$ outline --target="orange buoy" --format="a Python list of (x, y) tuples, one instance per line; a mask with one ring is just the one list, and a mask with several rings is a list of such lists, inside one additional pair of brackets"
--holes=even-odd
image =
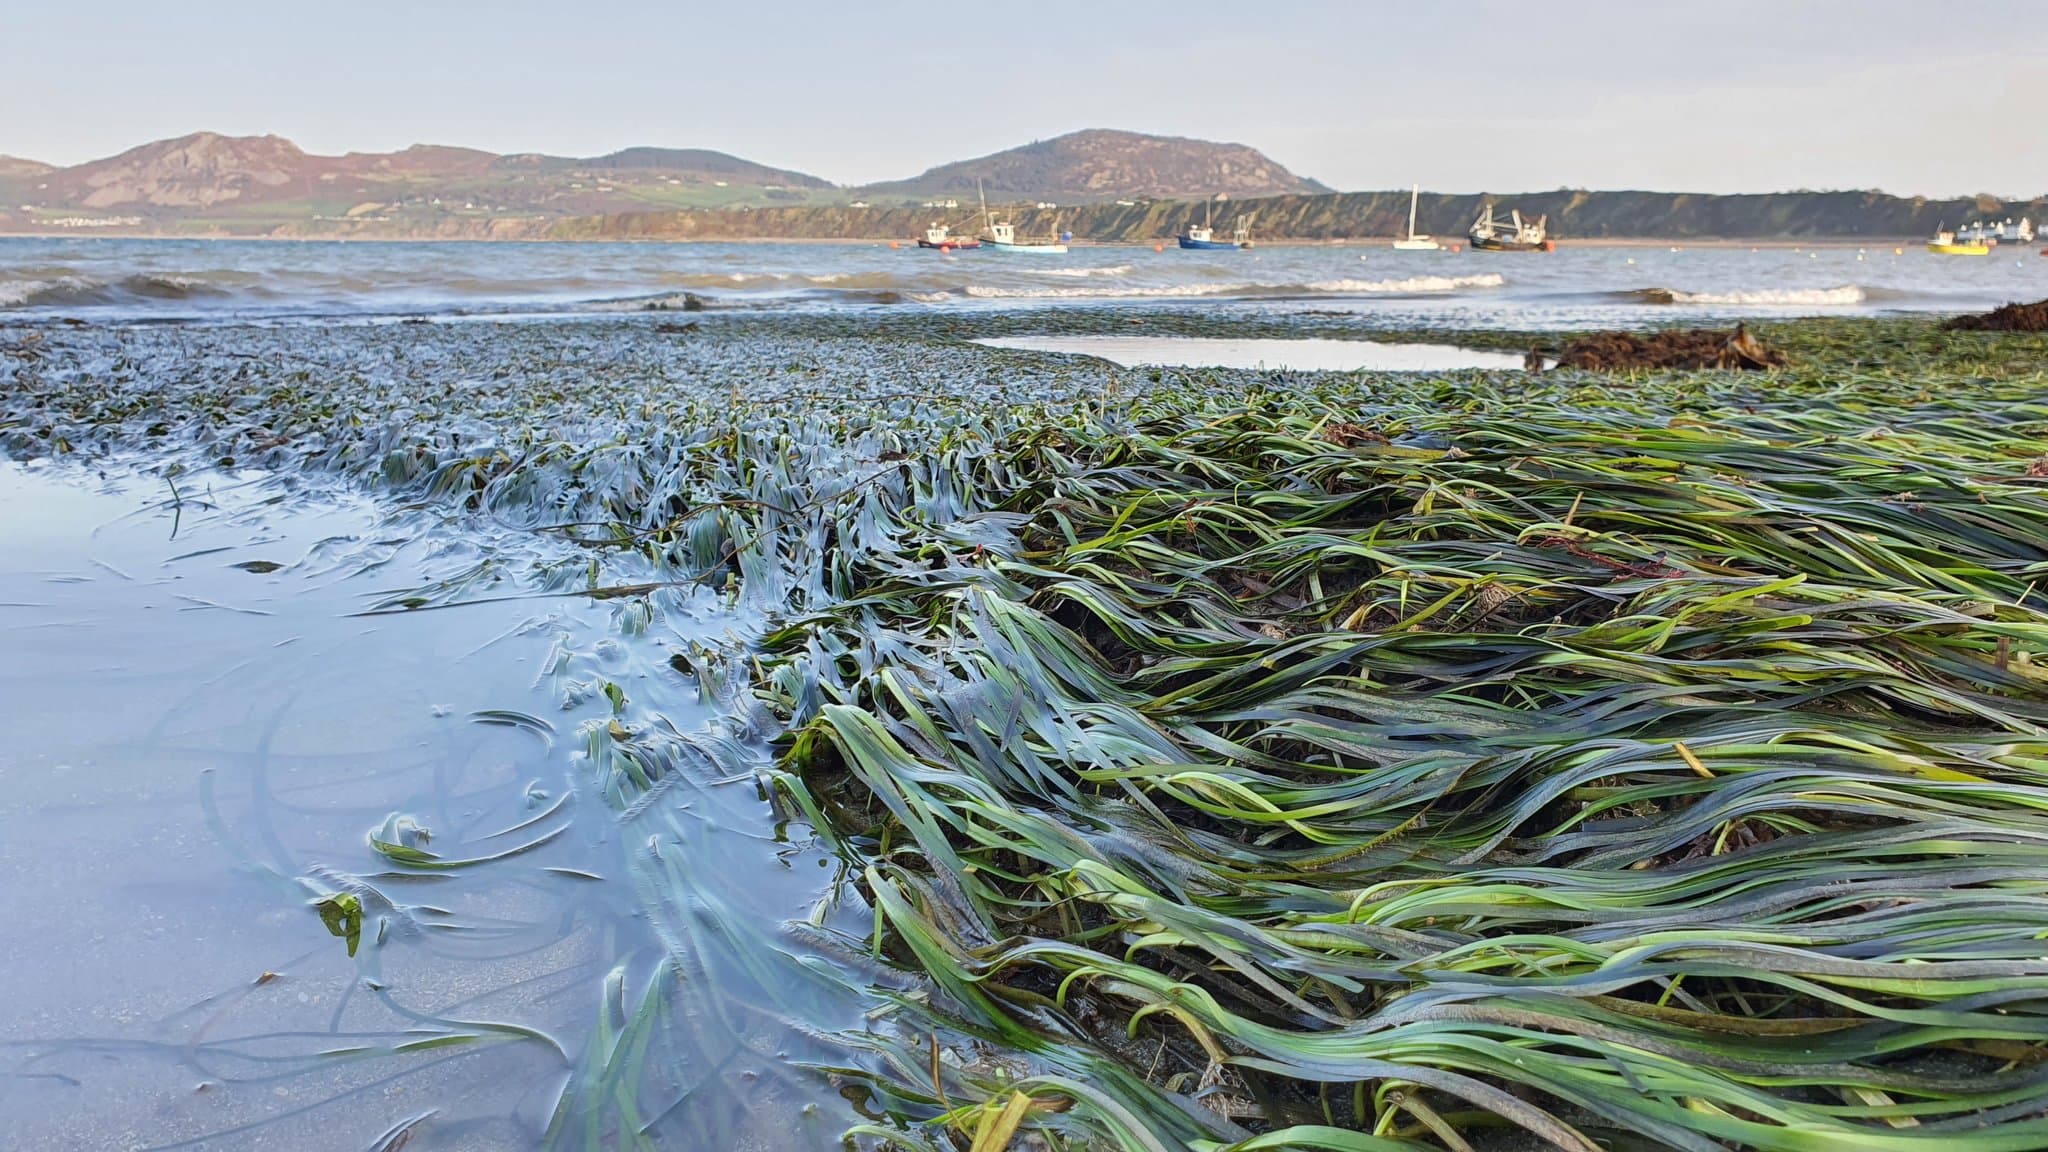
[(1456, 253), (1461, 251), (1461, 246), (1454, 243), (1451, 247), (1451, 252)]
[(1543, 250), (1548, 253), (1556, 251), (1556, 243), (1552, 240), (1545, 240), (1543, 243)]
[(888, 247), (893, 250), (899, 249), (899, 243), (893, 240), (889, 242)]
[(950, 244), (943, 244), (939, 246), (943, 256), (944, 255), (950, 255), (953, 251), (953, 246)]
[(1154, 248), (1155, 253), (1159, 253), (1163, 252), (1163, 244), (1155, 243)]

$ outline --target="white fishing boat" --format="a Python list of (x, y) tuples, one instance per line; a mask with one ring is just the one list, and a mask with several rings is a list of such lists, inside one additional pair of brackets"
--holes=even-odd
[(981, 243), (978, 239), (952, 236), (949, 228), (941, 222), (934, 222), (917, 242), (919, 249), (935, 249), (945, 253), (979, 248)]
[(2023, 217), (2016, 222), (2011, 217), (2000, 223), (1991, 234), (1999, 243), (2031, 243), (2035, 238), (2035, 231), (2030, 219)]
[(1494, 217), (1492, 203), (1488, 202), (1468, 233), (1474, 250), (1493, 251), (1551, 251), (1551, 242), (1547, 240), (1547, 217), (1540, 217), (1533, 222), (1524, 221), (1517, 210), (1511, 210), (1509, 222), (1497, 222)]
[(1407, 235), (1394, 241), (1392, 246), (1399, 250), (1440, 250), (1442, 245), (1428, 235), (1420, 234), (1416, 231), (1419, 183), (1411, 189), (1411, 207)]
[(1060, 239), (1025, 239), (1017, 237), (1014, 223), (996, 220), (990, 213), (979, 180), (977, 185), (984, 217), (986, 244), (995, 251), (1042, 255), (1066, 254), (1069, 249)]

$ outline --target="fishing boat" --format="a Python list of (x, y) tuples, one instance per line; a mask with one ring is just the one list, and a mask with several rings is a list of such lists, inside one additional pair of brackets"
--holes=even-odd
[(1420, 234), (1416, 231), (1419, 184), (1413, 187), (1411, 193), (1411, 208), (1406, 238), (1397, 238), (1393, 243), (1393, 248), (1400, 250), (1440, 250), (1442, 246), (1429, 235)]
[(953, 237), (946, 225), (935, 222), (916, 243), (920, 249), (935, 249), (944, 252), (975, 249), (981, 247), (981, 240), (971, 237)]
[(1488, 251), (1548, 251), (1553, 247), (1547, 239), (1547, 217), (1540, 217), (1534, 222), (1524, 221), (1517, 210), (1511, 210), (1509, 221), (1504, 224), (1495, 221), (1493, 207), (1490, 201), (1467, 233), (1474, 249)]
[(977, 188), (984, 217), (984, 225), (987, 231), (984, 240), (994, 251), (1044, 255), (1066, 254), (1069, 249), (1061, 239), (1021, 239), (1016, 236), (1014, 223), (994, 220), (988, 208), (979, 180)]
[(1927, 245), (1927, 250), (1932, 254), (1981, 256), (1990, 254), (1990, 245), (1979, 239), (1970, 239), (1955, 232), (1939, 229)]
[(1243, 215), (1237, 216), (1231, 240), (1219, 241), (1213, 238), (1212, 200), (1205, 202), (1205, 223), (1201, 226), (1190, 225), (1186, 232), (1178, 237), (1178, 246), (1182, 249), (1206, 250), (1247, 249), (1253, 246), (1249, 238), (1250, 219)]

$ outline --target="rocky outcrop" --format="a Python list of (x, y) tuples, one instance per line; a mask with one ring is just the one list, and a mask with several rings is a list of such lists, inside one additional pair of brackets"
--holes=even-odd
[(230, 137), (204, 132), (137, 147), (114, 157), (51, 173), (43, 202), (92, 209), (136, 207), (205, 208), (231, 201), (311, 192), (312, 158), (281, 137)]

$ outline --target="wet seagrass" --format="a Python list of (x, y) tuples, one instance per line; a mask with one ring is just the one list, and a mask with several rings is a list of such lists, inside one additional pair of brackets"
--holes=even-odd
[[(1770, 332), (1794, 367), (1762, 377), (1115, 373), (904, 340), (907, 353), (835, 358), (837, 333), (765, 340), (738, 325), (673, 362), (700, 367), (725, 357), (725, 391), (574, 371), (560, 348), (516, 342), (541, 384), (467, 393), (450, 372), (390, 372), (402, 339), (437, 340), (442, 364), (465, 354), (459, 337), (379, 336), (356, 364), (295, 350), (310, 378), (195, 374), (171, 388), (109, 386), (152, 336), (54, 333), (12, 364), (0, 437), (12, 453), (93, 452), (174, 436), (209, 457), (337, 470), (572, 539), (621, 580), (622, 628), (643, 627), (669, 581), (725, 587), (775, 618), (761, 651), (705, 654), (697, 672), (750, 734), (780, 734), (774, 801), (815, 826), (876, 912), (869, 948), (906, 978), (885, 982), (892, 1008), (843, 1040), (867, 1103), (858, 1136), (904, 1147), (2025, 1149), (2048, 1143), (2048, 382), (2038, 340), (1936, 334), (1928, 322), (1786, 325)], [(563, 1147), (648, 1139), (632, 1090), (662, 1056), (663, 986), (606, 995), (605, 1042), (586, 1053), (554, 1138)], [(693, 757), (647, 726), (589, 735), (599, 789), (622, 811)], [(678, 894), (696, 883), (656, 862), (635, 873), (644, 905), (677, 930), (703, 930)], [(415, 590), (394, 607), (461, 596), (461, 587)]]

